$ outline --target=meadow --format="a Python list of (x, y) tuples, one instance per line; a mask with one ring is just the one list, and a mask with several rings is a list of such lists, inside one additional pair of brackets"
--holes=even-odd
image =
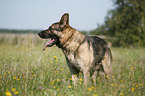
[(131, 48), (111, 48), (112, 53), (113, 57), (113, 76), (108, 77), (108, 81), (102, 81), (100, 77), (97, 78), (97, 83), (96, 87), (91, 81), (88, 85), (88, 89), (83, 86), (83, 76), (81, 72), (80, 74), (78, 82), (74, 87), (72, 79), (63, 54), (60, 49), (55, 46), (48, 48), (44, 51), (42, 50), (44, 45), (46, 41), (41, 39), (35, 34), (0, 34), (0, 96), (145, 96), (145, 48), (139, 48), (135, 49)]

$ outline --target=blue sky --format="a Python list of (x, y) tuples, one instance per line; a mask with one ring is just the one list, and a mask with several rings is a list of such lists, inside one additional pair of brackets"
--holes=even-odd
[(102, 24), (103, 24), (107, 15), (108, 10), (112, 9), (113, 7), (113, 5), (112, 0), (0, 0), (0, 28), (17, 29), (44, 29), (48, 28), (51, 24), (60, 20), (61, 16), (65, 13), (69, 13), (70, 17), (70, 25), (75, 28), (79, 30), (92, 30), (96, 28), (97, 28), (97, 23)]

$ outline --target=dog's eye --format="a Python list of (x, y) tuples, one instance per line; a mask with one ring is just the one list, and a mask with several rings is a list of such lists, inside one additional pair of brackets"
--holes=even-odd
[(50, 30), (61, 31), (60, 29), (56, 29), (51, 27), (49, 27)]

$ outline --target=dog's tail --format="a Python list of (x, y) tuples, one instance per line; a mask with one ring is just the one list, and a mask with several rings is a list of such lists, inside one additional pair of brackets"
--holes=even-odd
[(108, 48), (106, 48), (105, 55), (104, 54), (104, 59), (102, 61), (102, 65), (106, 75), (111, 76), (113, 71), (112, 68), (112, 57), (111, 50)]

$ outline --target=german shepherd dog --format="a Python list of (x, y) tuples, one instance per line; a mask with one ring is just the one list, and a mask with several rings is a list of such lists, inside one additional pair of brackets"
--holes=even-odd
[(94, 80), (92, 81), (96, 80), (96, 78), (99, 72), (100, 73), (105, 77), (106, 75), (110, 75), (112, 69), (111, 66), (112, 57), (110, 49), (108, 47), (106, 42), (102, 39), (96, 36), (86, 36), (82, 34), (78, 31), (70, 26), (69, 23), (69, 15), (70, 14), (66, 13), (60, 18), (62, 19), (58, 22), (53, 24), (47, 29), (38, 33), (39, 36), (44, 39), (50, 39), (46, 43), (43, 49), (44, 51), (46, 47), (50, 47), (54, 45), (55, 45), (60, 48), (61, 48), (66, 58), (67, 64), (69, 68), (72, 75), (72, 79), (74, 80), (74, 84), (75, 83), (79, 74), (79, 72), (83, 72), (84, 78), (84, 85), (87, 85), (88, 81), (90, 78), (90, 77)]

